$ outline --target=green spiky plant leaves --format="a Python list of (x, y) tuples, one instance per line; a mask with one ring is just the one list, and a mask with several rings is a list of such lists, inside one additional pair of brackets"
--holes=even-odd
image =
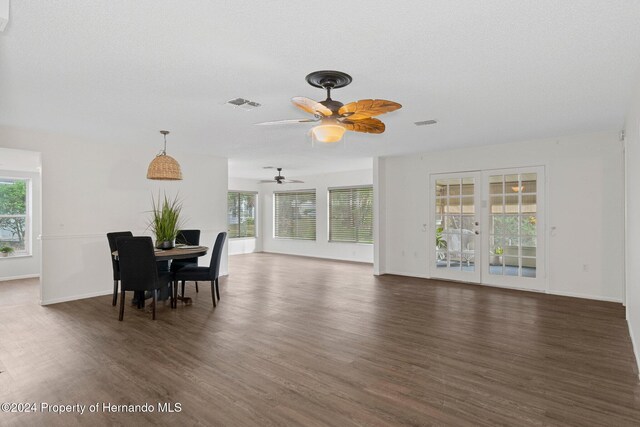
[(156, 247), (168, 248), (173, 246), (179, 230), (182, 228), (182, 220), (180, 216), (182, 209), (182, 202), (177, 195), (173, 198), (169, 198), (165, 193), (162, 198), (158, 195), (157, 201), (152, 195), (152, 216), (149, 225), (156, 238)]

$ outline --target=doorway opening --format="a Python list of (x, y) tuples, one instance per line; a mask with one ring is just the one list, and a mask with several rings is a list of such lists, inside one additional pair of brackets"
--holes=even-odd
[(544, 222), (544, 167), (524, 168), (433, 174), (431, 178), (430, 195), (432, 217), (430, 238), (434, 245), (430, 259), (430, 277), (475, 283), (535, 290), (546, 289)]

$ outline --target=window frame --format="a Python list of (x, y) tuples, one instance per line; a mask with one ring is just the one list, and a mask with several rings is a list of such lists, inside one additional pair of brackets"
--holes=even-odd
[[(340, 243), (364, 245), (374, 245), (373, 219), (374, 211), (373, 201), (374, 191), (372, 184), (365, 184), (363, 185), (356, 185), (333, 187), (329, 187), (327, 190), (327, 241), (330, 243)], [(338, 190), (357, 190), (359, 189), (371, 189), (372, 198), (371, 213), (372, 218), (371, 237), (372, 238), (371, 242), (366, 242), (358, 241), (358, 233), (356, 229), (356, 241), (333, 240), (331, 234), (331, 222), (332, 218), (331, 207), (331, 191)], [(353, 214), (353, 207), (352, 205), (351, 213)]]
[[(233, 237), (229, 236), (229, 239), (257, 239), (259, 234), (258, 219), (259, 214), (258, 203), (258, 191), (229, 190), (228, 189), (227, 193), (227, 230), (229, 233), (228, 209), (228, 197), (230, 193), (234, 193), (238, 195), (243, 194), (248, 194), (254, 196), (254, 217), (253, 215), (254, 223), (254, 236), (241, 236)], [(238, 234), (240, 234), (240, 209), (239, 205), (240, 201), (240, 197), (236, 198), (238, 205), (237, 207), (238, 211)]]
[(0, 180), (24, 181), (26, 190), (25, 199), (25, 215), (18, 215), (14, 214), (10, 215), (0, 214), (0, 217), (4, 218), (21, 217), (25, 217), (25, 226), (24, 241), (25, 249), (18, 251), (16, 249), (10, 257), (0, 257), (0, 259), (5, 259), (28, 256), (32, 256), (32, 178), (21, 176), (16, 176), (0, 175)]
[[(280, 240), (289, 240), (312, 241), (318, 241), (317, 236), (318, 232), (317, 225), (317, 201), (318, 199), (317, 188), (307, 189), (283, 190), (273, 191), (272, 200), (273, 211), (272, 216), (273, 220), (272, 224), (273, 230), (272, 235), (273, 239)], [(282, 237), (277, 235), (277, 207), (276, 198), (278, 194), (303, 194), (314, 193), (314, 208), (315, 212), (314, 219), (314, 226), (315, 230), (313, 239), (297, 237)]]

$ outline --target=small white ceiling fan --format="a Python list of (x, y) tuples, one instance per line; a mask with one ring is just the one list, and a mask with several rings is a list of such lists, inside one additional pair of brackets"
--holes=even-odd
[(262, 180), (258, 182), (261, 183), (274, 183), (274, 182), (278, 184), (291, 183), (302, 183), (305, 181), (297, 180), (293, 180), (287, 179), (281, 174), (282, 168), (278, 166), (277, 170), (279, 174), (272, 179), (270, 180)]

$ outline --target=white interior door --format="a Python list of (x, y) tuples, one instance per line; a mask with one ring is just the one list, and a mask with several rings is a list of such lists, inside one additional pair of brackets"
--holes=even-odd
[(432, 249), (430, 253), (430, 271), (432, 277), (459, 281), (480, 283), (481, 278), (480, 227), (480, 190), (481, 172), (464, 172), (462, 173), (435, 174), (431, 176), (430, 192), (431, 208), (433, 215), (429, 235)]
[(483, 171), (483, 208), (482, 253), (486, 254), (482, 268), (482, 283), (492, 285), (537, 290), (546, 290), (545, 254), (544, 193), (545, 188), (544, 167), (523, 168)]

